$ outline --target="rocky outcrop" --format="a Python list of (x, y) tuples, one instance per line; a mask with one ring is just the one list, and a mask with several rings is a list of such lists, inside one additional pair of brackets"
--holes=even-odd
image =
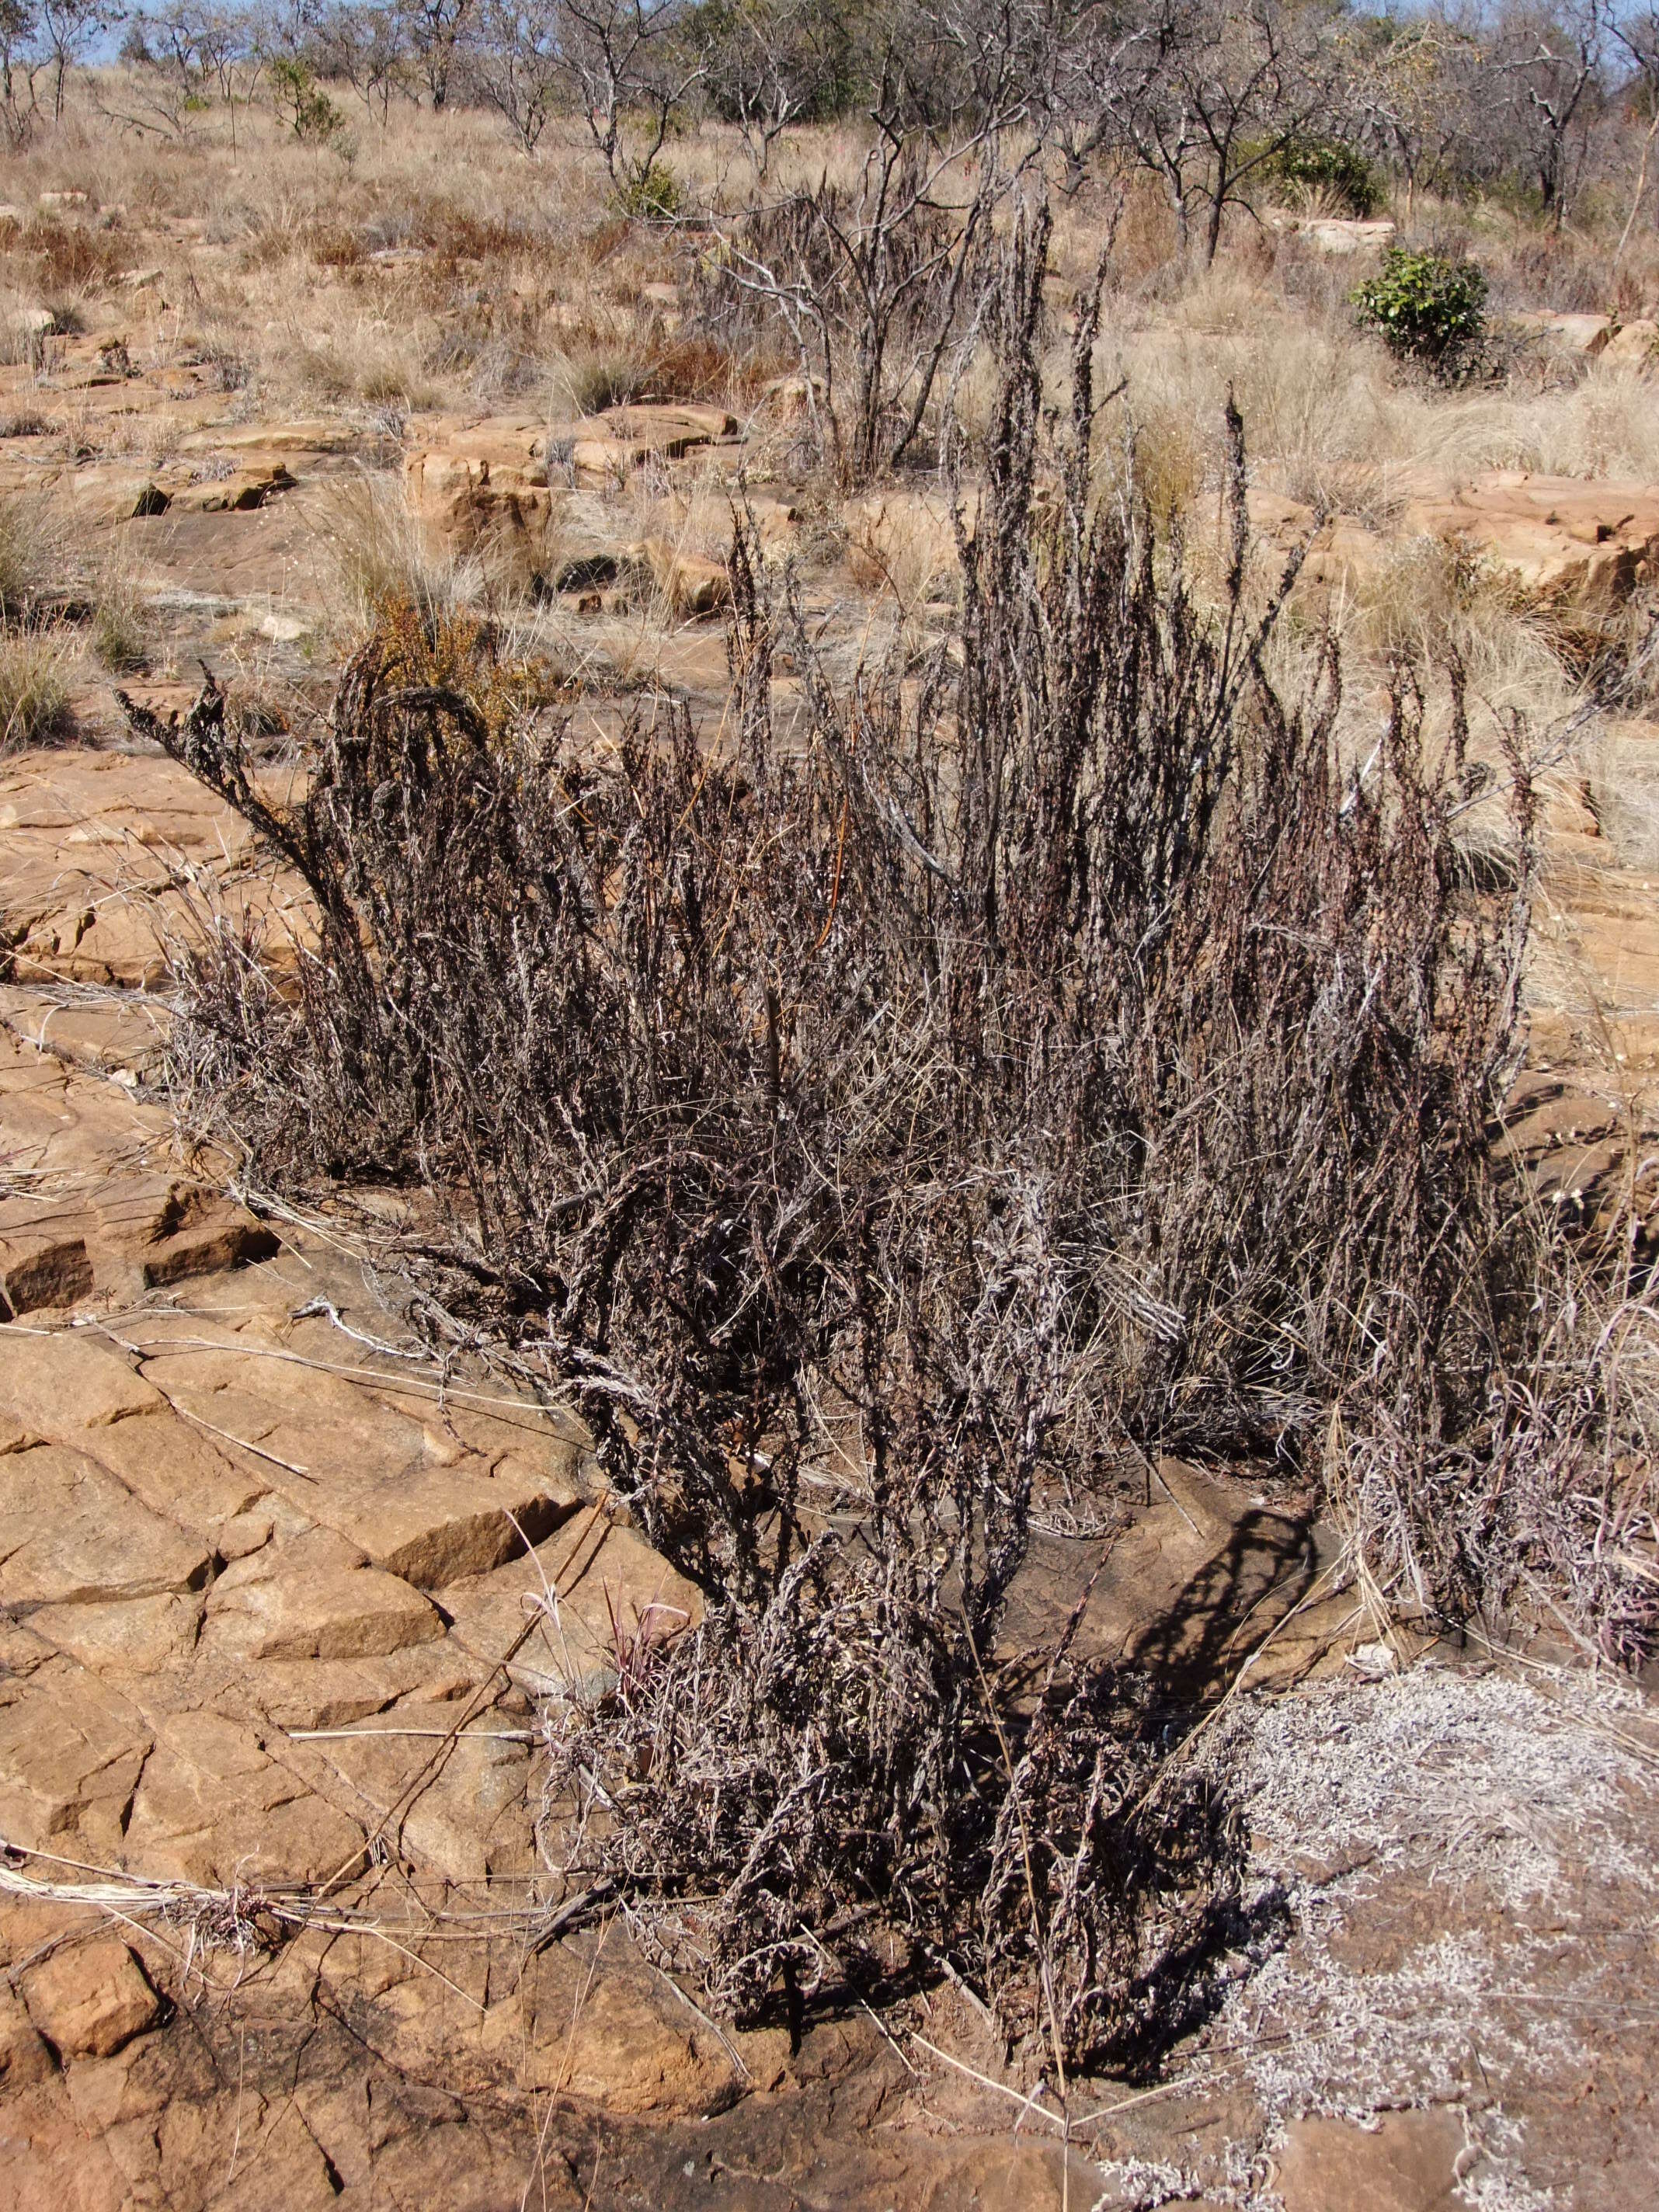
[(113, 1936), (55, 1954), (22, 1975), (21, 1985), (32, 2024), (56, 2051), (67, 2057), (109, 2057), (156, 2021), (161, 2008), (155, 1994), (126, 1944)]
[(428, 527), (465, 544), (495, 530), (539, 532), (557, 509), (561, 489), (582, 480), (606, 486), (624, 483), (648, 460), (672, 462), (732, 439), (736, 420), (722, 409), (688, 404), (625, 405), (562, 424), (536, 416), (426, 416), (410, 422), (405, 437), (404, 480), (410, 508)]
[(1321, 522), (1310, 507), (1265, 488), (1250, 491), (1252, 526), (1270, 543), (1284, 548), (1306, 540), (1310, 547), (1303, 575), (1309, 583), (1334, 586), (1373, 574), (1415, 538), (1465, 549), (1501, 586), (1532, 603), (1594, 619), (1613, 614), (1659, 572), (1659, 486), (1494, 470), (1467, 482), (1418, 487), (1404, 500), (1395, 530), (1389, 538), (1340, 514)]
[(292, 883), (270, 884), (256, 868), (246, 826), (171, 761), (109, 752), (19, 753), (0, 763), (0, 916), (14, 981), (24, 983), (154, 985), (168, 971), (170, 939), (194, 932), (194, 909), (182, 895), (180, 877), (215, 882), (225, 916), (234, 921), (256, 908), (275, 956), (307, 927)]
[(1517, 590), (1530, 598), (1592, 614), (1609, 614), (1653, 577), (1659, 552), (1659, 486), (1605, 480), (1591, 481), (1498, 470), (1449, 491), (1408, 501), (1401, 520), (1401, 532), (1464, 543), (1494, 563)]
[(1606, 349), (1614, 325), (1611, 317), (1601, 313), (1545, 311), (1521, 311), (1512, 313), (1508, 319), (1517, 329), (1541, 339), (1564, 351), (1594, 359)]
[(1340, 258), (1381, 252), (1395, 242), (1398, 229), (1392, 219), (1323, 216), (1282, 210), (1269, 210), (1265, 217), (1270, 228), (1304, 243), (1322, 254)]
[(1610, 337), (1601, 357), (1606, 366), (1634, 369), (1644, 374), (1651, 374), (1659, 362), (1659, 323), (1650, 319), (1638, 319), (1619, 325)]

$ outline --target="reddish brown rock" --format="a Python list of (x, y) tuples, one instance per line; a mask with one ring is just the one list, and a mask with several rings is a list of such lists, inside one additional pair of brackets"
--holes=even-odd
[(1597, 615), (1612, 612), (1655, 575), (1659, 550), (1659, 488), (1641, 483), (1583, 481), (1515, 471), (1490, 471), (1450, 494), (1409, 501), (1401, 521), (1403, 535), (1415, 532), (1464, 543), (1494, 562), (1520, 592)]
[(0, 1679), (0, 1834), (13, 1844), (63, 1853), (107, 1865), (118, 1855), (126, 1817), (153, 1739), (142, 1713), (115, 1690), (69, 1659), (54, 1654), (42, 1638), (29, 1638), (44, 1656), (21, 1672), (15, 1655)]
[(1600, 356), (1605, 366), (1632, 369), (1644, 374), (1651, 373), (1659, 363), (1659, 323), (1649, 319), (1637, 319), (1620, 325), (1608, 340)]
[(44, 1309), (70, 1307), (90, 1292), (93, 1286), (93, 1268), (83, 1236), (62, 1237), (38, 1227), (24, 1218), (14, 1227), (0, 1227), (0, 1320), (9, 1319)]
[(728, 605), (731, 600), (731, 580), (727, 565), (684, 551), (659, 537), (645, 538), (638, 550), (673, 617), (682, 619), (711, 615)]
[(50, 2055), (38, 2033), (23, 2003), (3, 1983), (0, 1983), (0, 2094), (11, 2093), (50, 2076), (53, 2069)]
[(1457, 2161), (1465, 2144), (1465, 2130), (1456, 2113), (1441, 2111), (1385, 2112), (1370, 2130), (1335, 2119), (1310, 2118), (1291, 2123), (1287, 2144), (1276, 2160), (1279, 2188), (1286, 2212), (1454, 2212), (1464, 2201), (1457, 2191)]
[(629, 1529), (612, 1525), (596, 1507), (576, 1516), (547, 1543), (490, 1574), (455, 1583), (443, 1593), (455, 1639), (486, 1666), (507, 1660), (513, 1679), (533, 1696), (574, 1685), (593, 1686), (613, 1678), (623, 1648), (641, 1639), (663, 1639), (678, 1633), (702, 1616), (697, 1590)]
[(136, 1372), (131, 1361), (106, 1340), (90, 1331), (70, 1330), (51, 1332), (0, 1330), (0, 1417), (17, 1433), (40, 1441), (64, 1441), (134, 1414), (158, 1410), (164, 1403), (157, 1392)]
[(1597, 313), (1541, 311), (1521, 311), (1509, 318), (1517, 326), (1552, 343), (1565, 350), (1594, 359), (1607, 347), (1613, 326), (1610, 316)]
[(1271, 228), (1299, 240), (1317, 252), (1338, 258), (1381, 252), (1394, 243), (1397, 235), (1396, 224), (1389, 218), (1362, 218), (1311, 216), (1283, 210), (1268, 210), (1266, 220)]
[(127, 1865), (151, 1878), (174, 1878), (204, 1884), (320, 1882), (352, 1861), (364, 1841), (361, 1825), (309, 1787), (305, 1780), (265, 1751), (252, 1730), (216, 1711), (175, 1713), (161, 1721), (137, 1791), (122, 1850)]
[[(855, 579), (868, 589), (894, 589), (906, 601), (927, 594), (938, 579), (953, 574), (957, 564), (955, 510), (951, 499), (943, 492), (892, 491), (866, 495), (848, 502), (842, 513), (850, 562)], [(971, 512), (964, 513), (963, 526), (972, 535)]]
[(1519, 599), (1597, 618), (1613, 613), (1659, 573), (1659, 487), (1496, 471), (1460, 485), (1421, 489), (1405, 504), (1395, 538), (1388, 538), (1340, 514), (1322, 522), (1310, 507), (1267, 489), (1253, 489), (1249, 496), (1252, 527), (1275, 547), (1309, 546), (1303, 578), (1315, 586), (1350, 587), (1382, 570), (1414, 538), (1462, 548), (1484, 565), (1493, 580)]
[(166, 1593), (111, 1601), (58, 1604), (38, 1607), (27, 1617), (31, 1631), (94, 1673), (102, 1674), (152, 1674), (187, 1663), (196, 1646), (204, 1601), (197, 1593)]
[(210, 1555), (202, 1541), (149, 1510), (103, 1468), (82, 1453), (46, 1444), (0, 1456), (0, 1525), (6, 1549), (0, 1561), (0, 1602), (20, 1607), (142, 1596), (196, 1589), (206, 1580)]
[(574, 422), (562, 434), (575, 470), (603, 480), (626, 476), (653, 457), (670, 461), (730, 437), (736, 428), (735, 418), (721, 408), (689, 404), (637, 404), (618, 406)]
[(108, 2057), (156, 2021), (161, 2008), (156, 1995), (125, 1944), (113, 1936), (82, 1943), (66, 1945), (23, 1975), (21, 1988), (31, 2019), (39, 2033), (67, 2057)]
[(325, 1530), (286, 1545), (269, 1545), (226, 1567), (208, 1594), (203, 1648), (217, 1657), (248, 1660), (347, 1660), (374, 1657), (436, 1639), (445, 1632), (442, 1618), (407, 1582), (358, 1563), (358, 1555)]

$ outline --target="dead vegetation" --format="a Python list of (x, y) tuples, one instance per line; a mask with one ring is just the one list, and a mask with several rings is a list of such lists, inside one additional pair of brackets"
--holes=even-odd
[[(601, 744), (515, 670), (486, 626), (421, 603), (386, 616), (345, 672), (304, 799), (270, 803), (214, 689), (181, 725), (132, 719), (239, 811), (309, 888), (319, 937), (279, 987), (249, 937), (210, 927), (183, 988), (179, 1081), (271, 1182), (400, 1179), (436, 1191), (441, 1225), (407, 1255), (448, 1313), (509, 1342), (580, 1401), (615, 1493), (706, 1593), (701, 1626), (619, 1644), (616, 1676), (549, 1710), (549, 1851), (595, 1896), (619, 1895), (648, 1947), (734, 2018), (952, 1972), (1054, 2067), (1147, 2057), (1204, 1997), (1221, 1947), (1248, 1940), (1227, 1801), (1164, 1751), (1145, 1684), (1074, 1659), (1069, 1627), (1016, 1674), (997, 1647), (1001, 1607), (1026, 1552), (1034, 1500), (1085, 1508), (1165, 1449), (1278, 1460), (1324, 1490), (1382, 1595), (1462, 1619), (1534, 1587), (1613, 1656), (1648, 1648), (1655, 1612), (1637, 1534), (1651, 1515), (1647, 1310), (1638, 1279), (1578, 1265), (1494, 1152), (1492, 1118), (1513, 1064), (1533, 862), (1532, 790), (1516, 742), (1499, 790), (1470, 756), (1455, 659), (1437, 721), (1403, 665), (1369, 757), (1341, 754), (1335, 645), (1288, 684), (1268, 656), (1290, 581), (1251, 612), (1241, 423), (1230, 416), (1219, 607), (1190, 586), (1180, 534), (1097, 487), (1097, 293), (1072, 341), (1069, 416), (1050, 434), (1042, 374), (1049, 218), (1022, 213), (976, 312), (996, 369), (950, 635), (838, 675), (744, 533), (733, 548), (729, 739), (709, 748), (674, 703), (632, 709)], [(805, 730), (775, 727), (771, 675), (784, 653), (803, 678)]]
[(979, 179), (968, 188), (965, 156), (956, 149), (939, 155), (894, 126), (885, 126), (850, 185), (822, 175), (817, 183), (746, 210), (724, 233), (700, 271), (700, 324), (762, 352), (783, 347), (796, 361), (801, 406), (817, 462), (827, 462), (843, 487), (862, 484), (933, 445), (949, 362), (971, 327), (985, 285), (981, 262), (996, 209), (1012, 186), (994, 144), (981, 149)]

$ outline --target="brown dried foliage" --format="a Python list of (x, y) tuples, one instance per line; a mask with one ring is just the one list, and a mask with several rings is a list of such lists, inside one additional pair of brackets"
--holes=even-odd
[[(1245, 603), (1242, 434), (1233, 421), (1232, 552), (1220, 613), (1200, 605), (1146, 517), (1090, 503), (1091, 314), (1076, 334), (1073, 419), (1050, 465), (1037, 373), (1047, 222), (1018, 225), (984, 317), (1003, 370), (957, 635), (912, 684), (895, 662), (832, 682), (793, 605), (769, 603), (748, 545), (733, 549), (732, 746), (711, 754), (678, 709), (629, 722), (612, 752), (579, 749), (570, 724), (483, 712), (479, 667), (412, 668), (383, 631), (348, 669), (304, 803), (267, 806), (213, 695), (161, 742), (248, 817), (311, 887), (321, 940), (283, 997), (244, 944), (219, 936), (189, 978), (181, 1053), (269, 1176), (405, 1176), (451, 1195), (440, 1280), (447, 1303), (538, 1354), (583, 1403), (614, 1488), (707, 1594), (695, 1632), (620, 1653), (616, 1685), (549, 1711), (562, 1863), (622, 1893), (647, 1942), (739, 2019), (844, 1984), (884, 1986), (944, 1960), (1063, 2063), (1154, 2048), (1243, 1928), (1228, 1808), (1152, 1747), (1145, 1685), (1055, 1647), (1018, 1681), (995, 1658), (1000, 1608), (1025, 1553), (1034, 1493), (1083, 1498), (1127, 1455), (1270, 1450), (1344, 1483), (1434, 1602), (1467, 1612), (1544, 1557), (1588, 1451), (1610, 1449), (1607, 1396), (1581, 1360), (1571, 1417), (1528, 1412), (1517, 1376), (1562, 1406), (1552, 1259), (1492, 1164), (1489, 1115), (1512, 1052), (1529, 868), (1530, 796), (1517, 760), (1509, 872), (1470, 869), (1458, 833), (1479, 782), (1455, 711), (1444, 746), (1428, 744), (1421, 696), (1402, 677), (1376, 758), (1358, 770), (1338, 761), (1334, 653), (1304, 698), (1276, 691)], [(811, 729), (787, 744), (771, 725), (771, 654), (781, 635), (805, 677)], [(1476, 1482), (1532, 1451), (1528, 1489)]]

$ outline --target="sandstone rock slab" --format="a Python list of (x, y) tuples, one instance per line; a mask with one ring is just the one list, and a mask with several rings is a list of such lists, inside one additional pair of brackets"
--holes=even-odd
[(1408, 501), (1402, 518), (1402, 530), (1467, 543), (1490, 559), (1527, 595), (1589, 613), (1610, 614), (1655, 574), (1659, 556), (1659, 486), (1615, 481), (1590, 482), (1517, 471), (1494, 471), (1445, 495)]
[[(165, 1409), (155, 1413), (142, 1413), (101, 1429), (86, 1439), (85, 1449), (153, 1512), (206, 1540), (217, 1550), (220, 1530), (248, 1511), (269, 1488), (254, 1462), (247, 1468), (200, 1429)], [(221, 1554), (228, 1559), (239, 1548), (233, 1536), (231, 1551)], [(257, 1545), (246, 1541), (240, 1548), (255, 1549)]]
[(638, 550), (674, 617), (681, 619), (708, 616), (726, 607), (731, 602), (731, 578), (726, 564), (693, 555), (654, 535), (643, 540)]
[(1594, 359), (1606, 349), (1613, 328), (1610, 316), (1596, 313), (1544, 311), (1522, 311), (1510, 318), (1518, 326), (1571, 352)]
[[(868, 588), (893, 588), (906, 600), (927, 595), (937, 580), (954, 574), (958, 562), (953, 501), (944, 493), (897, 490), (870, 495), (847, 502), (842, 514), (854, 578)], [(964, 526), (972, 536), (971, 511), (964, 512)]]
[(36, 1607), (27, 1622), (33, 1632), (94, 1674), (148, 1675), (185, 1665), (193, 1653), (199, 1631), (204, 1601), (199, 1594), (171, 1592), (111, 1601), (56, 1604)]
[(48, 2078), (53, 2071), (51, 2057), (21, 2001), (5, 1985), (0, 1983), (0, 2092), (14, 2092)]
[(0, 1603), (21, 1607), (137, 1597), (197, 1589), (207, 1578), (211, 1556), (203, 1541), (149, 1510), (95, 1461), (62, 1446), (41, 1445), (0, 1455)]
[(513, 1731), (503, 1731), (487, 1712), (475, 1719), (447, 1745), (443, 1739), (459, 1717), (452, 1706), (412, 1700), (400, 1704), (393, 1712), (318, 1743), (316, 1747), (355, 1797), (386, 1814), (397, 1807), (396, 1838), (422, 1863), (459, 1882), (482, 1884), (492, 1875), (528, 1874), (536, 1863), (528, 1794), (531, 1748)]
[(1605, 366), (1622, 368), (1650, 374), (1659, 366), (1659, 323), (1650, 319), (1638, 319), (1621, 324), (1608, 339), (1599, 357)]
[(614, 1679), (622, 1648), (640, 1640), (668, 1639), (702, 1617), (697, 1589), (631, 1530), (611, 1524), (599, 1508), (579, 1514), (548, 1542), (495, 1572), (453, 1584), (443, 1593), (454, 1639), (487, 1666), (502, 1661), (527, 1628), (530, 1632), (507, 1663), (512, 1679), (532, 1696), (556, 1695), (568, 1688), (592, 1690)]
[(124, 1824), (152, 1738), (142, 1715), (127, 1701), (68, 1659), (54, 1657), (19, 1678), (0, 1676), (0, 1835), (29, 1848), (54, 1850), (108, 1865), (119, 1850)]
[(64, 1234), (31, 1218), (27, 1205), (5, 1209), (11, 1219), (0, 1218), (0, 1322), (49, 1309), (66, 1309), (89, 1294), (94, 1285), (94, 1268), (83, 1236)]
[(1493, 471), (1462, 484), (1419, 488), (1402, 507), (1397, 538), (1385, 538), (1352, 519), (1338, 515), (1322, 523), (1311, 507), (1265, 488), (1251, 489), (1249, 509), (1253, 529), (1277, 545), (1309, 544), (1303, 579), (1319, 586), (1352, 586), (1378, 573), (1415, 538), (1464, 548), (1481, 563), (1495, 582), (1525, 600), (1580, 617), (1603, 618), (1614, 613), (1659, 573), (1659, 486), (1612, 481), (1595, 482), (1516, 471)]
[(1381, 252), (1395, 242), (1398, 229), (1392, 219), (1309, 216), (1290, 210), (1269, 210), (1267, 219), (1270, 228), (1304, 242), (1317, 252), (1337, 258)]
[(22, 1992), (32, 2020), (41, 2034), (66, 2057), (108, 2057), (155, 2022), (161, 2012), (160, 2001), (127, 1946), (114, 1936), (61, 1948), (22, 1977)]
[(1383, 2113), (1366, 2130), (1343, 2120), (1311, 2118), (1291, 2122), (1287, 2144), (1277, 2160), (1279, 2185), (1286, 2212), (1454, 2212), (1464, 2201), (1457, 2187), (1458, 2161), (1466, 2144), (1463, 2125), (1455, 2112), (1407, 2111)]
[(283, 1660), (373, 1658), (434, 1639), (445, 1633), (442, 1618), (420, 1592), (394, 1576), (356, 1563), (349, 1547), (321, 1531), (289, 1544), (268, 1546), (228, 1566), (208, 1593), (203, 1648), (217, 1657)]
[(362, 1848), (361, 1826), (311, 1789), (304, 1779), (265, 1751), (253, 1731), (218, 1712), (204, 1710), (162, 1717), (137, 1790), (122, 1850), (127, 1865), (151, 1878), (174, 1878), (209, 1885), (245, 1881), (289, 1883), (325, 1881)]
[(177, 1408), (266, 1457), (269, 1486), (385, 1572), (430, 1589), (490, 1569), (550, 1534), (580, 1500), (571, 1472), (576, 1448), (548, 1426), (535, 1459), (520, 1449), (476, 1455), (436, 1426), (432, 1402), (398, 1391), (394, 1380), (354, 1379), (310, 1365), (265, 1331), (249, 1326), (242, 1343), (228, 1339), (174, 1352), (162, 1348), (145, 1362), (145, 1371)]
[(131, 1415), (161, 1410), (164, 1401), (122, 1353), (96, 1334), (82, 1330), (44, 1331), (0, 1328), (0, 1417), (14, 1432), (45, 1442), (63, 1442)]

